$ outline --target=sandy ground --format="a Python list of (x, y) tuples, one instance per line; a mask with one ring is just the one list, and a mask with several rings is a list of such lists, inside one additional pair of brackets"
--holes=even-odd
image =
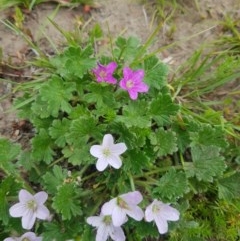
[[(57, 31), (49, 21), (48, 18), (53, 19), (60, 27), (66, 31), (73, 31), (75, 27), (86, 28), (85, 34), (87, 34), (87, 29), (99, 22), (106, 36), (98, 44), (103, 45), (108, 36), (116, 37), (120, 34), (124, 36), (137, 36), (144, 43), (148, 37), (160, 22), (154, 15), (155, 10), (152, 1), (128, 0), (100, 0), (95, 2), (97, 6), (88, 13), (84, 12), (82, 6), (72, 9), (64, 7), (55, 12), (57, 4), (48, 3), (36, 6), (32, 12), (25, 14), (24, 27), (32, 38), (41, 48), (46, 54), (53, 55), (53, 49), (50, 44), (46, 39), (49, 38), (56, 46), (61, 46), (64, 40), (62, 35)], [(156, 40), (152, 46), (152, 50), (159, 48), (172, 43), (178, 41), (178, 44), (160, 53), (159, 58), (166, 60), (171, 60), (168, 64), (174, 69), (188, 57), (202, 44), (218, 38), (222, 33), (218, 23), (223, 18), (228, 15), (233, 16), (238, 20), (240, 17), (240, 0), (199, 0), (198, 10), (193, 0), (179, 0), (177, 3), (183, 7), (176, 12), (170, 22), (163, 22), (161, 31), (156, 35)], [(31, 49), (23, 39), (0, 22), (0, 44), (3, 54), (2, 65), (0, 61), (0, 78), (9, 78), (19, 81), (24, 80), (23, 76), (29, 73), (19, 71), (13, 72), (9, 72), (4, 63), (9, 62), (16, 65), (20, 64), (26, 59), (30, 58), (32, 53)], [(9, 94), (9, 97), (0, 101), (0, 135), (13, 138), (13, 130), (12, 123), (17, 120), (14, 113), (9, 113), (11, 106), (12, 97), (11, 94), (12, 88), (11, 84), (6, 84), (0, 79), (0, 97)], [(13, 10), (12, 9), (0, 13), (0, 20), (11, 19)], [(165, 13), (168, 14), (168, 8)]]

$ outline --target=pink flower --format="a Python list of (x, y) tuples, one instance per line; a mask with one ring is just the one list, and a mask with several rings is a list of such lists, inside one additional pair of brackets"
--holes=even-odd
[(135, 100), (138, 96), (138, 92), (147, 92), (149, 88), (148, 87), (143, 81), (144, 75), (144, 70), (138, 70), (134, 71), (127, 67), (126, 66), (123, 70), (123, 74), (124, 76), (122, 80), (120, 82), (120, 87), (125, 90), (127, 90), (129, 94), (131, 99)]
[(112, 217), (113, 225), (118, 227), (119, 226), (120, 226), (126, 221), (127, 217), (126, 218), (127, 215), (138, 221), (143, 220), (141, 219), (145, 216), (141, 208), (137, 206), (142, 200), (143, 198), (140, 192), (139, 191), (135, 191), (133, 192), (129, 192), (125, 194), (119, 196), (111, 200), (103, 205), (101, 211), (104, 215), (111, 215)]
[(157, 226), (159, 233), (162, 234), (166, 233), (168, 230), (168, 225), (167, 221), (175, 221), (179, 220), (180, 212), (174, 208), (172, 208), (169, 204), (165, 204), (155, 199), (146, 209), (145, 212), (145, 218), (147, 222), (150, 222), (154, 220)]
[(47, 199), (48, 196), (46, 192), (42, 191), (34, 195), (31, 194), (27, 191), (23, 189), (19, 191), (19, 200), (20, 202), (12, 206), (9, 211), (11, 216), (14, 217), (22, 217), (22, 226), (24, 229), (28, 229), (28, 230), (32, 228), (35, 222), (36, 218), (43, 219), (41, 220), (46, 220), (49, 218), (50, 214), (48, 209), (43, 205)]
[(98, 62), (98, 67), (92, 70), (96, 77), (98, 82), (106, 82), (112, 84), (116, 84), (117, 82), (117, 80), (113, 77), (113, 73), (117, 67), (117, 63), (115, 62), (110, 62), (109, 64), (105, 66), (99, 63)]
[(4, 241), (26, 241), (24, 240), (29, 241), (42, 241), (42, 237), (37, 237), (35, 233), (31, 232), (28, 232), (24, 234), (20, 237), (16, 237), (12, 238), (14, 237), (4, 239)]
[(105, 241), (107, 240), (109, 236), (115, 241), (125, 241), (125, 236), (123, 231), (121, 227), (116, 227), (113, 225), (111, 216), (107, 215), (100, 214), (100, 216), (92, 216), (87, 218), (87, 223), (94, 227), (97, 227), (96, 241)]

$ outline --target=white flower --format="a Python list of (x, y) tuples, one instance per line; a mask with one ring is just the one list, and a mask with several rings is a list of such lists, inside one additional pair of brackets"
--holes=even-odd
[(101, 211), (104, 215), (111, 215), (112, 217), (113, 225), (116, 226), (120, 226), (124, 223), (127, 218), (127, 215), (138, 221), (142, 220), (143, 216), (144, 218), (144, 213), (141, 208), (137, 206), (142, 200), (143, 198), (140, 192), (139, 191), (135, 191), (133, 192), (129, 192), (125, 194), (119, 196), (111, 200), (103, 205)]
[(47, 199), (48, 196), (46, 192), (42, 191), (34, 195), (31, 194), (27, 191), (23, 189), (19, 191), (19, 203), (16, 204), (11, 207), (9, 211), (11, 216), (14, 217), (22, 217), (22, 227), (26, 229), (31, 229), (33, 226), (35, 222), (36, 218), (43, 219), (41, 220), (46, 220), (49, 218), (50, 214), (48, 209), (43, 205)]
[(21, 237), (9, 238), (4, 239), (4, 241), (42, 241), (42, 237), (36, 237), (36, 234), (32, 232), (28, 232), (24, 234)]
[(145, 212), (145, 218), (147, 222), (150, 222), (154, 220), (157, 226), (159, 233), (162, 234), (166, 233), (168, 230), (168, 225), (167, 221), (175, 221), (179, 220), (180, 213), (179, 212), (179, 211), (167, 204), (162, 203), (162, 202), (155, 199), (146, 209)]
[(122, 163), (122, 162), (119, 156), (127, 150), (125, 143), (122, 143), (114, 144), (114, 140), (112, 135), (110, 134), (105, 134), (103, 140), (102, 145), (94, 145), (90, 148), (90, 152), (93, 156), (98, 158), (96, 165), (96, 167), (98, 171), (102, 171), (109, 165), (115, 168), (115, 169), (119, 169), (121, 167)]
[(125, 236), (123, 231), (121, 227), (115, 227), (112, 222), (112, 219), (110, 215), (106, 215), (100, 214), (100, 216), (92, 216), (87, 218), (87, 223), (94, 227), (97, 227), (96, 241), (105, 241), (107, 240), (109, 236), (115, 241), (125, 241)]

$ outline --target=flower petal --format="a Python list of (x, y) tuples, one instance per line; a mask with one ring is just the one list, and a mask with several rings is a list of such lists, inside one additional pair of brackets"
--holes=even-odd
[(30, 230), (33, 226), (35, 222), (36, 218), (35, 212), (34, 214), (32, 211), (28, 211), (22, 218), (22, 226), (25, 230), (26, 229)]
[(148, 85), (146, 85), (146, 84), (142, 82), (142, 83), (136, 86), (136, 91), (139, 92), (147, 92), (149, 89)]
[(108, 202), (107, 202), (104, 204), (103, 205), (101, 209), (101, 214), (106, 215), (112, 215), (113, 212), (115, 207), (117, 206), (117, 198), (115, 198), (113, 199)]
[(123, 73), (124, 79), (130, 79), (132, 74), (133, 74), (133, 72), (130, 68), (126, 67), (123, 68)]
[(128, 90), (129, 95), (132, 100), (136, 100), (138, 96), (138, 92), (134, 90), (134, 88)]
[(127, 150), (127, 148), (125, 144), (126, 143), (119, 143), (117, 144), (116, 144), (111, 147), (111, 152), (117, 155), (119, 155), (123, 153)]
[(160, 216), (156, 215), (154, 215), (154, 219), (158, 229), (159, 233), (162, 234), (166, 233), (168, 230), (168, 224), (166, 220), (161, 218)]
[(21, 189), (19, 193), (19, 200), (21, 203), (25, 203), (32, 199), (33, 199), (33, 195), (28, 192), (27, 190)]
[(116, 169), (118, 169), (122, 166), (122, 162), (119, 156), (115, 156), (113, 155), (107, 159), (108, 163), (113, 167)]
[(163, 205), (160, 211), (160, 213), (161, 217), (167, 220), (171, 221), (175, 221), (179, 220), (179, 218), (180, 214), (178, 210), (166, 204), (163, 204), (164, 206)]
[(106, 225), (104, 224), (103, 224), (99, 226), (97, 230), (96, 239), (96, 241), (106, 241), (109, 235), (109, 231)]
[(114, 226), (118, 227), (122, 225), (124, 222), (125, 224), (126, 218), (126, 213), (124, 209), (120, 208), (118, 206), (114, 208), (112, 215), (112, 221)]
[(152, 208), (153, 204), (151, 204), (148, 206), (147, 207), (145, 211), (145, 219), (148, 223), (149, 222), (153, 221), (154, 217), (152, 210)]
[(49, 210), (43, 205), (39, 205), (36, 211), (36, 217), (43, 220), (47, 220), (49, 218), (50, 214)]
[(108, 165), (108, 163), (106, 159), (104, 158), (100, 158), (97, 160), (96, 167), (98, 171), (102, 171), (105, 170)]
[(20, 217), (24, 216), (27, 211), (27, 210), (25, 205), (21, 203), (18, 203), (14, 205), (9, 209), (9, 212), (12, 217)]
[(120, 195), (121, 198), (129, 204), (135, 204), (135, 205), (140, 203), (143, 199), (142, 194), (138, 191), (132, 191), (134, 192), (129, 192), (125, 194)]
[(100, 145), (93, 145), (90, 149), (90, 154), (95, 157), (99, 158), (103, 156), (102, 151), (102, 146)]
[(94, 227), (99, 227), (102, 223), (102, 217), (100, 216), (90, 216), (92, 217), (88, 217), (86, 221), (87, 221), (88, 224)]
[(112, 135), (110, 134), (105, 134), (103, 138), (102, 147), (108, 147), (108, 148), (112, 146), (113, 144), (114, 146), (114, 140)]
[(110, 234), (111, 238), (115, 241), (125, 241), (126, 238), (124, 233), (121, 227), (113, 227), (113, 232), (110, 232)]
[(15, 240), (17, 239), (13, 238), (9, 237), (11, 238), (7, 238), (2, 241), (17, 241)]
[(39, 204), (41, 204), (45, 203), (48, 197), (48, 194), (46, 192), (42, 191), (40, 192), (39, 192), (36, 194), (34, 196), (35, 201)]
[(133, 72), (133, 75), (132, 80), (137, 82), (141, 82), (144, 76), (144, 70), (140, 69), (141, 70), (137, 70)]
[(110, 62), (106, 67), (108, 73), (114, 74), (113, 73), (117, 67), (117, 63), (115, 62)]
[(127, 209), (126, 212), (129, 216), (138, 221), (142, 220), (144, 216), (144, 213), (140, 207), (136, 206), (130, 206), (130, 209)]
[(27, 240), (34, 240), (35, 241), (36, 240), (36, 236), (35, 233), (31, 232), (29, 232), (25, 233), (24, 235), (22, 235), (20, 240), (26, 240), (23, 238), (27, 238)]

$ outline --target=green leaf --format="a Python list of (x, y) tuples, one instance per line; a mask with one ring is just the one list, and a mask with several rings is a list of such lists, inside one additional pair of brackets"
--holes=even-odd
[(40, 132), (31, 140), (32, 142), (33, 149), (32, 154), (33, 158), (38, 161), (43, 161), (48, 164), (53, 160), (53, 155), (55, 155), (55, 154), (52, 148), (53, 146), (53, 142), (52, 140), (45, 129), (40, 129)]
[(239, 172), (235, 173), (235, 174), (225, 178), (219, 179), (217, 184), (218, 186), (218, 195), (220, 199), (223, 199), (227, 201), (231, 201), (231, 200), (236, 198), (240, 198), (240, 174)]
[(62, 219), (65, 220), (69, 220), (73, 217), (78, 216), (76, 215), (81, 215), (82, 213), (80, 202), (79, 193), (76, 192), (76, 186), (75, 188), (74, 184), (71, 183), (69, 184), (65, 184), (59, 188), (57, 193), (53, 199), (53, 203), (52, 206), (56, 211), (62, 215)]
[(145, 239), (150, 237), (153, 238), (153, 240), (157, 240), (158, 236), (159, 238), (159, 233), (157, 229), (156, 225), (152, 224), (154, 223), (141, 221), (137, 223), (139, 224), (137, 225), (136, 226), (136, 232), (141, 238), (141, 240), (147, 240), (149, 239)]
[(159, 90), (160, 89), (167, 84), (167, 78), (168, 69), (166, 65), (160, 62), (156, 56), (154, 56), (147, 58), (144, 62), (144, 67), (145, 73), (144, 82), (146, 82), (150, 88), (153, 87)]
[(7, 225), (10, 217), (9, 212), (9, 205), (7, 200), (7, 196), (16, 195), (16, 193), (20, 188), (20, 184), (19, 184), (15, 182), (15, 178), (11, 176), (8, 176), (8, 177), (0, 182), (0, 220), (4, 223), (2, 224)]
[(46, 84), (41, 87), (40, 92), (41, 98), (42, 100), (47, 102), (47, 108), (46, 108), (48, 113), (51, 113), (52, 116), (57, 117), (59, 113), (59, 111), (64, 111), (62, 112), (70, 113), (72, 108), (69, 102), (72, 98), (72, 92), (76, 90), (76, 86), (75, 83), (71, 82), (72, 83), (65, 82), (60, 78), (56, 76), (53, 76)]
[(157, 187), (154, 188), (153, 191), (154, 196), (165, 201), (172, 202), (174, 202), (181, 197), (183, 197), (184, 194), (189, 191), (187, 178), (186, 177), (185, 173), (181, 171), (177, 172), (174, 168), (171, 168), (168, 172), (161, 177), (157, 184)]
[(127, 151), (127, 156), (126, 158), (122, 158), (123, 160), (123, 167), (126, 172), (130, 172), (129, 171), (133, 174), (141, 174), (144, 169), (148, 169), (150, 165), (150, 158), (142, 152), (137, 150), (129, 150), (131, 151)]
[(169, 123), (170, 119), (170, 117), (176, 115), (179, 109), (179, 106), (176, 104), (174, 104), (169, 94), (160, 94), (156, 97), (158, 98), (153, 99), (151, 103), (150, 104), (150, 114), (153, 118), (159, 125), (163, 125), (165, 123)]
[(170, 130), (158, 129), (154, 134), (154, 132), (150, 134), (150, 141), (153, 146), (154, 146), (154, 150), (157, 154), (159, 157), (164, 156), (170, 154), (172, 154), (178, 150), (176, 142), (177, 141), (176, 134), (176, 133)]
[(199, 131), (192, 133), (190, 133), (190, 137), (194, 145), (200, 144), (198, 145), (212, 146), (216, 146), (222, 148), (226, 148), (228, 145), (224, 136), (224, 132), (222, 128), (220, 127), (213, 127), (210, 125), (206, 125), (201, 125), (200, 129), (197, 130)]
[(5, 139), (0, 139), (0, 168), (5, 172), (8, 174), (10, 173), (14, 173), (16, 168), (16, 165), (11, 161), (14, 161), (20, 153), (21, 150), (20, 145), (11, 143), (9, 140)]
[(69, 132), (70, 122), (68, 119), (64, 118), (62, 120), (58, 120), (58, 119), (53, 121), (52, 125), (53, 126), (49, 128), (49, 133), (52, 138), (55, 139), (55, 143), (60, 147), (64, 147), (66, 143), (66, 134)]
[(191, 151), (193, 163), (191, 163), (185, 162), (185, 168), (187, 176), (190, 177), (196, 176), (196, 178), (200, 181), (213, 182), (213, 178), (216, 177), (220, 177), (226, 168), (225, 161), (224, 163), (224, 159), (220, 154), (220, 148), (219, 148), (215, 146), (208, 146), (198, 145), (196, 146), (192, 146)]
[(61, 186), (64, 182), (64, 181), (67, 176), (67, 170), (63, 170), (62, 167), (55, 165), (54, 164), (52, 171), (47, 172), (43, 177), (43, 180), (46, 188), (49, 194), (55, 194), (59, 186)]
[(66, 49), (64, 53), (58, 56), (53, 58), (50, 60), (53, 66), (57, 68), (57, 73), (59, 73), (62, 77), (67, 78), (77, 77), (78, 78), (82, 78), (85, 73), (95, 67), (96, 63), (96, 60), (92, 57), (93, 53), (93, 50), (91, 46), (87, 46), (84, 50), (79, 47), (75, 47), (71, 46), (67, 49)]
[(127, 127), (131, 127), (135, 126), (136, 127), (143, 128), (150, 127), (151, 125), (151, 119), (147, 116), (148, 108), (148, 104), (146, 101), (142, 100), (142, 101), (131, 102), (127, 105), (123, 107), (122, 115), (118, 115), (116, 118), (116, 121), (122, 123), (124, 123)]

